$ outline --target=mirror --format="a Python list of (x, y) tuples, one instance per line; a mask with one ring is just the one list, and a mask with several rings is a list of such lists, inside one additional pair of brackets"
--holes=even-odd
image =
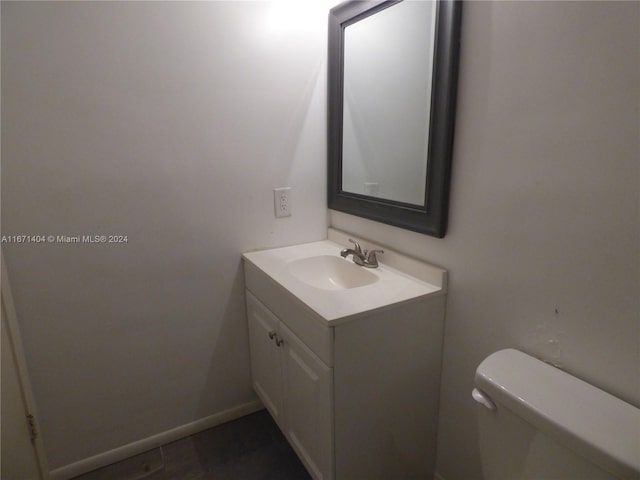
[(389, 1), (349, 1), (332, 8), (329, 18), (329, 138), (329, 208), (442, 238), (446, 231), (454, 124), (461, 3), (447, 0), (393, 0)]

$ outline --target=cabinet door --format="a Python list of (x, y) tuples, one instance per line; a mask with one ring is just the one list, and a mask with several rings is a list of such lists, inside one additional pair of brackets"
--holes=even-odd
[(332, 369), (328, 367), (299, 340), (285, 325), (280, 323), (280, 333), (283, 340), (283, 359), (285, 415), (285, 434), (307, 468), (316, 480), (327, 480), (333, 478), (332, 384), (333, 378)]
[(279, 320), (247, 290), (247, 312), (251, 362), (252, 382), (254, 389), (277, 423), (282, 427), (282, 380), (281, 349), (276, 347)]

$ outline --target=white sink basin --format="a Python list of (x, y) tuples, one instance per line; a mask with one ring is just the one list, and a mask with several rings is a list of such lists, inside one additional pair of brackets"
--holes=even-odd
[(365, 286), (378, 281), (378, 277), (366, 269), (353, 263), (351, 260), (344, 259), (340, 256), (320, 255), (295, 260), (288, 264), (288, 271), (297, 279), (313, 287), (326, 290), (339, 290), (350, 289)]
[[(245, 280), (248, 289), (260, 299), (270, 298), (279, 306), (290, 294), (318, 315), (320, 320), (330, 326), (351, 320), (365, 314), (405, 302), (417, 301), (426, 296), (446, 294), (446, 271), (384, 247), (385, 253), (379, 257), (380, 266), (376, 268), (366, 268), (353, 263), (351, 257), (345, 259), (340, 256), (340, 250), (350, 245), (347, 234), (329, 228), (329, 240), (245, 253)], [(363, 248), (378, 249), (383, 247), (368, 242)]]

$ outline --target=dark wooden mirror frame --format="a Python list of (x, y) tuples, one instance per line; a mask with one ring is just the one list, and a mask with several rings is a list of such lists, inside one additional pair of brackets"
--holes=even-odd
[(403, 0), (373, 1), (354, 0), (342, 3), (331, 10), (329, 16), (328, 89), (328, 208), (441, 238), (445, 236), (447, 223), (457, 87), (461, 13), (462, 6), (460, 1), (450, 0), (439, 0), (437, 5), (436, 36), (430, 122), (425, 203), (421, 206), (342, 191), (342, 144), (344, 49), (344, 31), (345, 27)]

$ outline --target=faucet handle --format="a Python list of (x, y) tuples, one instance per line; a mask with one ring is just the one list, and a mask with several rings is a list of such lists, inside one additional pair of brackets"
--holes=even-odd
[(366, 252), (366, 263), (373, 267), (379, 266), (378, 265), (378, 260), (376, 255), (377, 253), (382, 254), (384, 254), (384, 250), (373, 250)]
[(354, 250), (358, 253), (362, 253), (362, 250), (360, 244), (356, 241), (350, 238), (348, 238), (348, 241), (354, 244)]

